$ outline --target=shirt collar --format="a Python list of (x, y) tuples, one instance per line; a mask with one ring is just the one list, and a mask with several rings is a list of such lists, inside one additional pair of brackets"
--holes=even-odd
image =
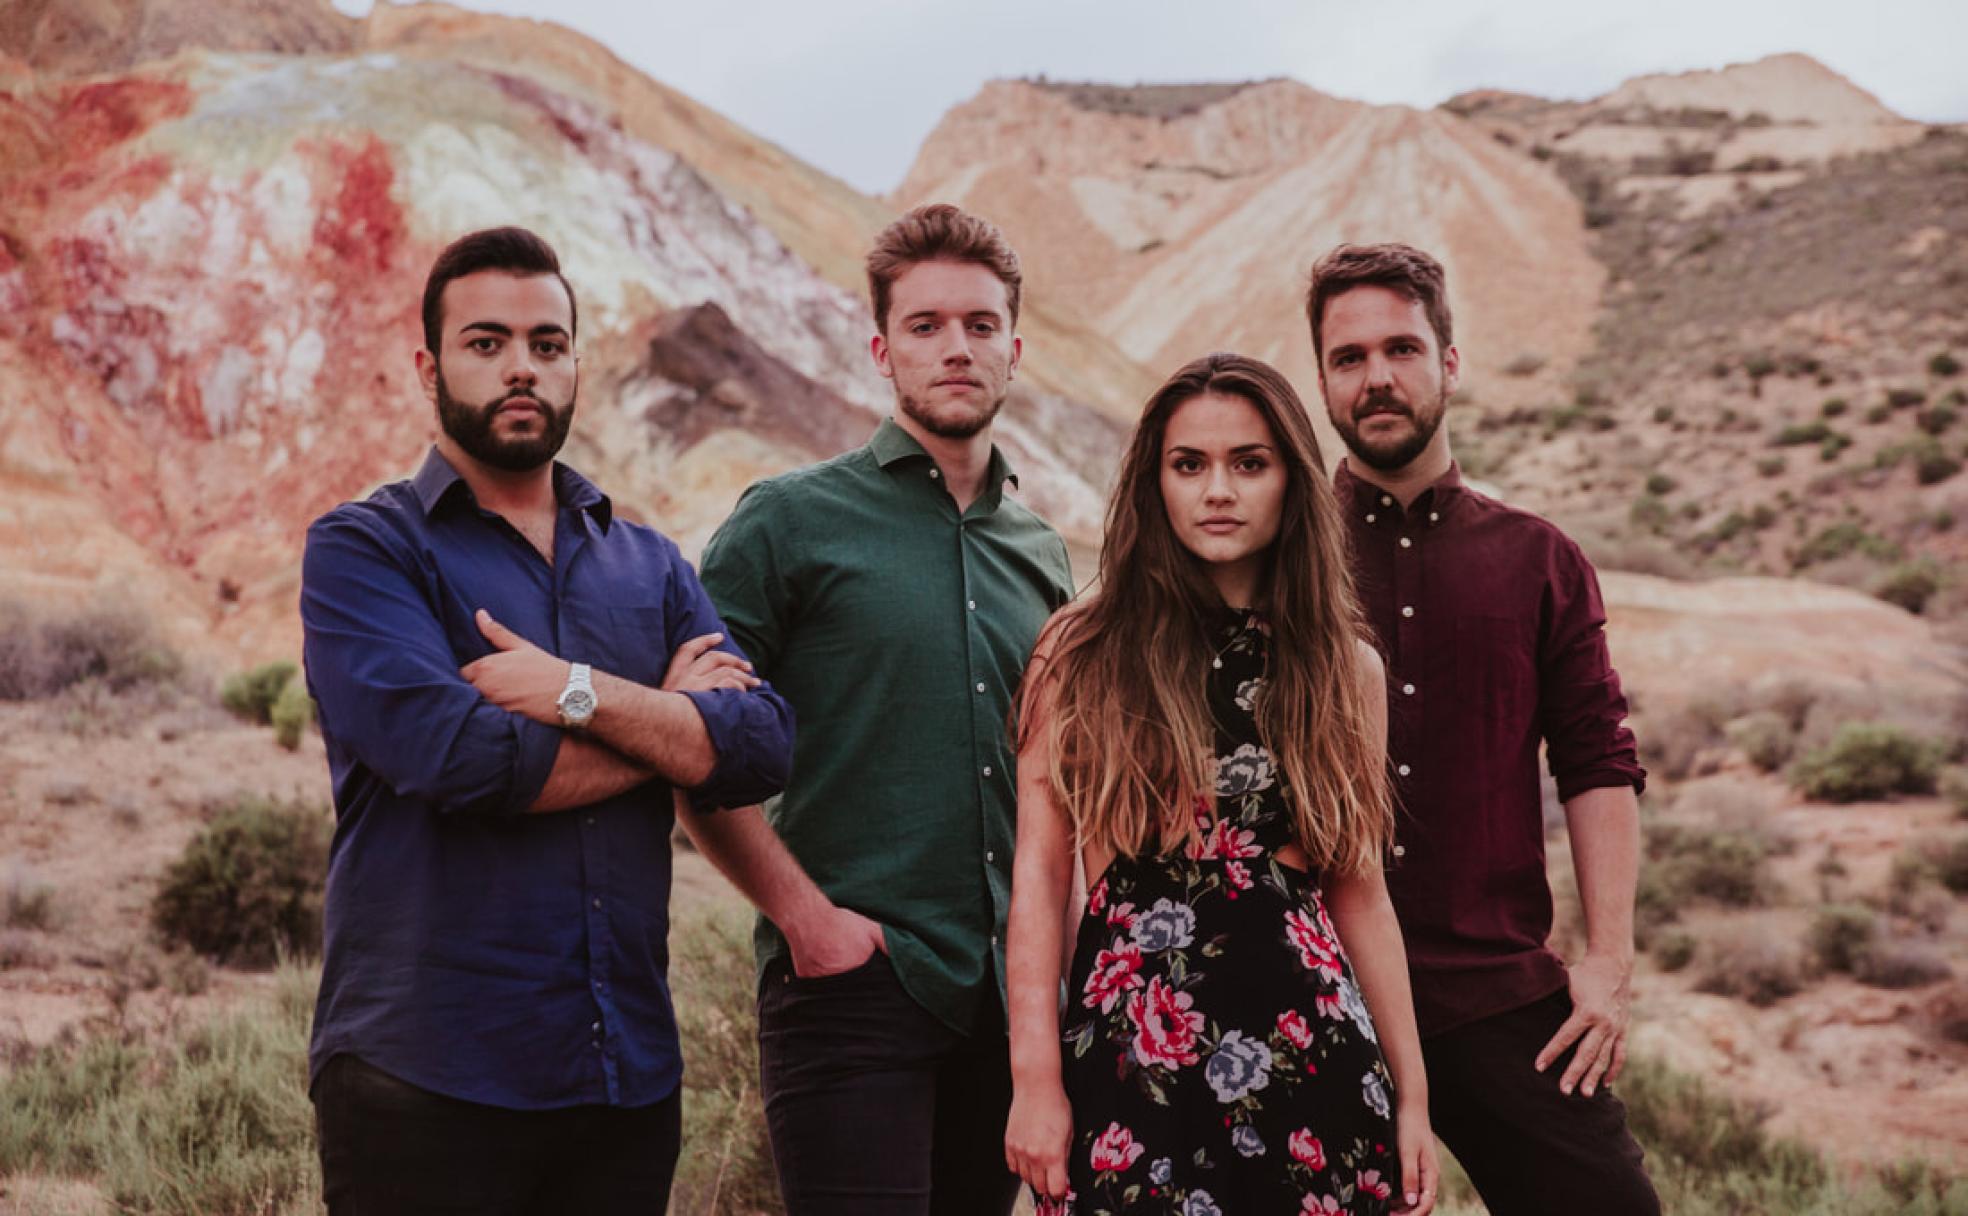
[[(612, 501), (591, 482), (573, 469), (556, 460), (552, 472), (556, 501), (561, 508), (588, 511), (605, 533), (612, 520)], [(456, 487), (465, 486), (464, 493), (471, 493), (462, 477), (434, 444), (410, 483), (427, 517), (433, 514), (438, 506)]]
[[(1371, 510), (1386, 496), (1378, 487), (1351, 473), (1350, 457), (1340, 463), (1333, 476), (1333, 488), (1343, 510), (1350, 515), (1360, 510)], [(1448, 511), (1463, 494), (1465, 487), (1459, 465), (1453, 460), (1448, 469), (1418, 495), (1408, 509), (1409, 515), (1428, 509), (1437, 516)]]
[[(885, 418), (867, 445), (880, 466), (885, 469), (905, 460), (917, 458), (928, 461), (930, 456), (917, 440), (891, 418)], [(1000, 487), (1008, 481), (1014, 488), (1019, 485), (1018, 476), (1010, 467), (1000, 448), (993, 444), (986, 476), (986, 489)]]

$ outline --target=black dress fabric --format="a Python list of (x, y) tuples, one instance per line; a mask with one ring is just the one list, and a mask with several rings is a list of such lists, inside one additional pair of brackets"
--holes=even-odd
[(1400, 1184), (1391, 1083), (1370, 1016), (1323, 903), (1316, 877), (1280, 863), (1276, 854), (1294, 839), (1281, 770), (1259, 739), (1254, 712), (1265, 685), (1269, 628), (1255, 613), (1226, 616), (1216, 636), (1209, 697), (1216, 724), (1216, 814), (1199, 804), (1199, 842), (1176, 854), (1118, 858), (1093, 886), (1079, 930), (1062, 1026), (1064, 1078), (1076, 1126), (1068, 1161), (1072, 1195), (1065, 1203), (1041, 1203), (1042, 1214), (1172, 1213), (1178, 1216), (1275, 1216), (1279, 1214), (1385, 1214)]

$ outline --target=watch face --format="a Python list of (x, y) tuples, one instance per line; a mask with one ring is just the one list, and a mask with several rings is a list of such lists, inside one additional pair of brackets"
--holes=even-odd
[(592, 692), (580, 689), (570, 689), (565, 692), (560, 702), (560, 710), (563, 718), (575, 722), (583, 722), (592, 717), (595, 709), (595, 698)]

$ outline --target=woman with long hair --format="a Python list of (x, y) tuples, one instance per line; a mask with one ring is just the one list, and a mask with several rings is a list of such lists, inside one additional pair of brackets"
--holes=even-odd
[[(1218, 353), (1185, 365), (1147, 402), (1108, 509), (1097, 592), (1059, 611), (1039, 639), (1018, 706), (1018, 827), (1007, 957), (1014, 1098), (1006, 1136), (1007, 1163), (1039, 1194), (1042, 1212), (1265, 1216), (1281, 1213), (1425, 1213), (1433, 1207), (1437, 1166), (1402, 943), (1381, 870), (1393, 825), (1385, 763), (1385, 675), (1354, 601), (1335, 504), (1307, 413), (1288, 381), (1264, 362)], [(1060, 984), (1076, 859), (1091, 885), (1074, 940), (1062, 1014)]]

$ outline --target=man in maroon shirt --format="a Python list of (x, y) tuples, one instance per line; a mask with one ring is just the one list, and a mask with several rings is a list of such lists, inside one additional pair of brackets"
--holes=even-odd
[[(1334, 477), (1340, 507), (1347, 514), (1358, 593), (1387, 659), (1390, 745), (1400, 809), (1389, 884), (1405, 935), (1428, 1075), (1433, 1123), (1496, 1216), (1536, 1213), (1656, 1214), (1660, 1206), (1611, 1085), (1625, 1061), (1633, 959), (1632, 918), (1639, 849), (1637, 794), (1645, 781), (1603, 634), (1605, 616), (1592, 566), (1554, 525), (1467, 488), (1453, 462), (1443, 413), (1460, 375), (1442, 267), (1425, 252), (1393, 244), (1338, 247), (1316, 263), (1306, 304), (1329, 417), (1350, 454)], [(1548, 946), (1553, 904), (1546, 876), (1538, 752), (1542, 740), (1563, 802), (1587, 928), (1587, 950), (1569, 969)]]

